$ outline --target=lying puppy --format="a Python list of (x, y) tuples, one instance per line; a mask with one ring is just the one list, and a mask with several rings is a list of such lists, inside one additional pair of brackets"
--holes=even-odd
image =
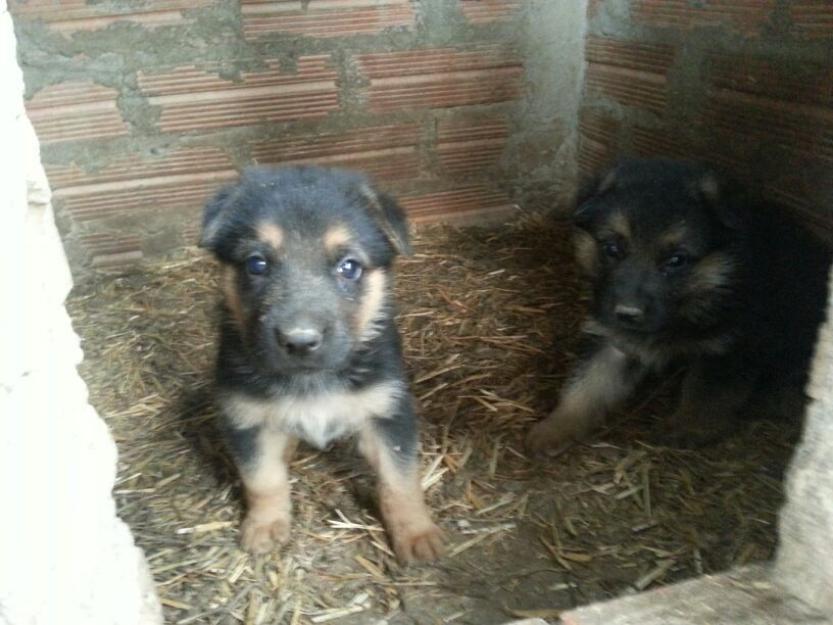
[(823, 320), (831, 254), (775, 207), (751, 201), (704, 166), (665, 160), (641, 160), (625, 162), (600, 176), (579, 196), (574, 215), (577, 262), (593, 283), (593, 303), (586, 329), (590, 340), (589, 354), (576, 368), (551, 416), (534, 426), (527, 439), (532, 452), (556, 448), (573, 439), (579, 439), (602, 423), (607, 414), (629, 396), (648, 371), (660, 372), (673, 362), (685, 368), (679, 404), (668, 425), (671, 443), (694, 446), (710, 442), (730, 429), (738, 412), (780, 412), (793, 397), (792, 409), (803, 409), (803, 389), (819, 323)]
[(435, 559), (442, 550), (442, 532), (432, 521), (419, 484), (417, 423), (401, 358), (401, 348), (391, 300), (391, 268), (395, 255), (408, 249), (407, 225), (403, 212), (390, 197), (376, 192), (364, 177), (354, 173), (310, 167), (247, 170), (238, 183), (222, 189), (205, 207), (201, 245), (211, 250), (222, 263), (225, 307), (217, 365), (217, 401), (227, 441), (242, 478), (248, 509), (240, 531), (243, 547), (259, 554), (288, 539), (291, 515), (288, 464), (299, 439), (323, 450), (336, 439), (357, 436), (360, 451), (378, 475), (379, 505), (396, 554), (401, 562)]

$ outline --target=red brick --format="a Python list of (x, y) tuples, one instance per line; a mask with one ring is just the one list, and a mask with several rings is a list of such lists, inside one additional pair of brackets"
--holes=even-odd
[(658, 156), (678, 158), (691, 158), (695, 156), (694, 151), (677, 133), (665, 128), (651, 128), (633, 127), (631, 130), (632, 146), (635, 153), (640, 156)]
[(632, 0), (631, 13), (633, 21), (651, 26), (684, 29), (704, 27), (724, 26), (746, 35), (758, 35), (769, 20), (778, 0), (706, 0), (696, 3), (686, 0)]
[(474, 24), (480, 24), (491, 23), (510, 20), (514, 16), (523, 4), (522, 0), (459, 0), (461, 9), (467, 21)]
[(296, 138), (285, 138), (275, 141), (262, 142), (252, 145), (252, 155), (255, 161), (262, 164), (301, 163), (312, 163), (321, 165), (345, 167), (361, 170), (380, 180), (395, 181), (419, 177), (419, 160), (417, 148), (419, 143), (419, 125), (412, 123), (407, 124), (362, 128), (340, 133), (322, 133)]
[(709, 56), (709, 74), (712, 85), (722, 89), (729, 89), (753, 95), (766, 96), (787, 101), (803, 104), (833, 107), (833, 71), (828, 67), (805, 62), (795, 66), (787, 66), (776, 60), (769, 60), (746, 55), (722, 55), (714, 54)]
[(579, 122), (579, 129), (582, 136), (601, 144), (612, 145), (616, 143), (619, 130), (621, 124), (617, 120), (587, 109), (580, 111)]
[(303, 3), (299, 0), (242, 0), (241, 7), (244, 36), (251, 39), (270, 34), (291, 34), (320, 38), (339, 37), (366, 34), (374, 34), (388, 28), (411, 28), (414, 23), (414, 13), (410, 0), (331, 0), (324, 2)]
[[(136, 179), (147, 179), (159, 176), (227, 170), (233, 169), (230, 159), (221, 149), (214, 147), (194, 147), (177, 149), (159, 156), (144, 158), (134, 154), (108, 160), (106, 167), (93, 171), (86, 171), (75, 165), (45, 165), (48, 178), (53, 191), (59, 191), (66, 188), (93, 185), (108, 182)], [(61, 197), (61, 193), (57, 193), (57, 197)]]
[(178, 68), (163, 74), (139, 73), (139, 85), (151, 105), (161, 106), (160, 129), (164, 131), (188, 131), (255, 124), (262, 122), (283, 122), (324, 117), (338, 108), (337, 74), (330, 65), (328, 54), (302, 57), (298, 60), (296, 73), (282, 73), (277, 61), (268, 61), (268, 70), (244, 73), (239, 81), (225, 80), (213, 72), (191, 66)]
[(505, 148), (509, 132), (507, 122), (501, 118), (473, 119), (468, 118), (459, 120), (447, 120), (440, 122), (437, 128), (437, 139), (435, 151), (442, 169), (442, 173), (454, 176), (477, 175), (494, 168)]
[(630, 69), (645, 72), (665, 75), (674, 61), (675, 50), (671, 45), (657, 44), (649, 44), (637, 42), (616, 40), (593, 36), (588, 36), (585, 49), (587, 62)]
[(98, 172), (85, 172), (74, 166), (62, 167), (49, 166), (50, 184), (55, 188), (54, 199), (77, 220), (83, 221), (147, 211), (163, 210), (179, 212), (199, 208), (219, 184), (234, 179), (237, 174), (227, 156), (215, 148), (185, 148), (157, 158), (141, 159), (134, 155), (117, 160)]
[(800, 37), (808, 39), (820, 39), (829, 40), (833, 35), (833, 4), (828, 0), (792, 0), (787, 3), (787, 9), (792, 28), (792, 32)]
[(131, 252), (141, 251), (141, 237), (137, 235), (118, 235), (110, 233), (95, 233), (80, 236), (79, 241), (84, 249), (92, 256), (120, 254)]
[(461, 220), (511, 214), (519, 208), (506, 195), (483, 186), (463, 186), (452, 190), (434, 192), (417, 195), (404, 195), (400, 197), (401, 204), (408, 214), (411, 221), (417, 224), (432, 222)]
[(73, 81), (45, 87), (26, 103), (26, 109), (41, 142), (45, 144), (62, 141), (122, 136), (128, 134), (128, 128), (119, 111), (116, 100), (118, 94), (116, 90), (96, 84), (90, 81)]
[(578, 164), (580, 173), (584, 176), (589, 176), (594, 174), (603, 168), (609, 165), (617, 152), (616, 146), (611, 143), (602, 143), (585, 136), (581, 136), (579, 140), (578, 153)]
[(212, 0), (150, 0), (139, 5), (128, 3), (117, 4), (91, 3), (87, 0), (10, 0), (9, 8), (14, 17), (18, 19), (40, 20), (46, 22), (50, 28), (69, 34), (76, 31), (101, 29), (118, 22), (133, 22), (149, 28), (180, 23), (186, 19), (183, 11), (210, 5)]
[(376, 113), (421, 108), (440, 108), (511, 101), (520, 95), (523, 67), (516, 53), (503, 47), (491, 46), (463, 52), (452, 49), (428, 49), (358, 55), (357, 60), (360, 69), (371, 84), (366, 89), (369, 110)]

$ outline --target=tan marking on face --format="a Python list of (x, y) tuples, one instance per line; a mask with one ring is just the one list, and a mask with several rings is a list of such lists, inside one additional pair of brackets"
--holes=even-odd
[(573, 240), (576, 260), (580, 268), (589, 276), (593, 276), (597, 273), (598, 253), (596, 240), (587, 232), (582, 230), (578, 230), (574, 232)]
[(680, 223), (671, 227), (663, 233), (662, 233), (658, 239), (658, 245), (659, 249), (664, 251), (679, 247), (688, 239), (688, 230), (684, 224)]
[(699, 293), (728, 287), (736, 269), (736, 265), (732, 257), (722, 252), (714, 252), (702, 258), (691, 270), (686, 290), (693, 293)]
[(377, 322), (382, 317), (387, 296), (387, 275), (384, 269), (378, 268), (367, 272), (364, 277), (364, 290), (356, 317), (357, 330), (363, 342), (375, 335)]
[(257, 228), (257, 236), (258, 240), (268, 244), (276, 250), (279, 250), (284, 240), (284, 233), (282, 229), (274, 223), (268, 222), (261, 222)]
[(379, 508), (388, 531), (393, 548), (400, 562), (407, 563), (417, 560), (434, 560), (443, 553), (444, 534), (433, 522), (420, 485), (417, 459), (413, 457), (396, 457), (399, 451), (380, 438), (378, 431), (369, 423), (360, 434), (359, 450), (377, 474), (378, 486)]
[(245, 333), (246, 329), (245, 315), (243, 306), (238, 287), (237, 276), (237, 272), (235, 268), (229, 265), (225, 265), (222, 270), (222, 275), (221, 282), (226, 305), (232, 317), (240, 332)]
[(720, 196), (720, 184), (715, 174), (710, 172), (704, 175), (699, 182), (699, 188), (702, 193), (709, 201), (714, 202), (718, 200)]
[(291, 505), (288, 466), (297, 444), (296, 439), (282, 432), (268, 428), (262, 428), (258, 434), (256, 442), (257, 447), (255, 460), (251, 463), (240, 467), (248, 509), (241, 530), (241, 542), (244, 548), (255, 553), (266, 553), (276, 544), (286, 541), (289, 536), (291, 517)]
[(342, 224), (338, 224), (329, 228), (325, 233), (323, 239), (325, 249), (329, 252), (334, 252), (348, 244), (352, 239), (350, 231)]
[(631, 235), (630, 223), (623, 213), (617, 211), (611, 214), (607, 221), (607, 225), (610, 230), (624, 239), (630, 239)]

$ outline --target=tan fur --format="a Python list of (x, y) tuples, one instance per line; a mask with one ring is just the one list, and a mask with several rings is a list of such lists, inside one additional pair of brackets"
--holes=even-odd
[(720, 185), (716, 176), (712, 173), (707, 173), (699, 180), (699, 188), (700, 190), (706, 198), (713, 202), (717, 201), (720, 196)]
[(581, 230), (577, 230), (574, 234), (573, 239), (575, 255), (577, 263), (582, 270), (589, 276), (594, 276), (598, 270), (598, 266), (597, 262), (598, 256), (596, 240), (588, 232)]
[(338, 224), (329, 228), (324, 234), (323, 241), (325, 248), (328, 252), (333, 253), (345, 246), (351, 241), (351, 233), (343, 224)]
[(441, 530), (433, 523), (420, 486), (416, 463), (412, 462), (404, 466), (395, 456), (397, 450), (388, 448), (371, 425), (367, 424), (360, 435), (359, 450), (377, 474), (379, 505), (382, 516), (389, 532), (394, 550), (400, 562), (407, 563), (417, 560), (432, 560), (442, 555), (444, 538)]
[(333, 440), (358, 432), (370, 418), (388, 418), (396, 401), (406, 391), (400, 383), (387, 381), (357, 391), (331, 390), (307, 397), (283, 396), (270, 400), (259, 400), (240, 394), (233, 394), (220, 399), (222, 407), (234, 426), (240, 428), (263, 426), (291, 434), (323, 449)]
[(727, 287), (736, 268), (734, 260), (727, 253), (715, 252), (700, 260), (692, 270), (687, 285), (687, 290), (692, 293), (697, 293)]
[(612, 231), (614, 233), (620, 236), (624, 239), (630, 239), (631, 235), (630, 223), (625, 215), (620, 212), (613, 212), (608, 219), (607, 225)]
[(284, 239), (284, 231), (277, 225), (268, 221), (264, 221), (259, 224), (256, 231), (258, 240), (259, 240), (268, 244), (276, 250), (280, 249)]
[(357, 330), (361, 341), (366, 341), (375, 336), (377, 323), (383, 315), (388, 289), (387, 275), (384, 269), (378, 268), (366, 273), (364, 279), (364, 292), (360, 302), (356, 317)]
[(238, 288), (237, 279), (237, 272), (233, 266), (225, 265), (222, 269), (222, 288), (224, 295), (226, 305), (234, 321), (242, 333), (246, 333), (246, 318)]
[(684, 223), (680, 223), (670, 228), (659, 237), (657, 244), (658, 249), (662, 251), (668, 251), (680, 247), (687, 239), (688, 231)]
[(530, 432), (527, 442), (532, 451), (556, 448), (572, 440), (581, 439), (603, 422), (608, 412), (629, 396), (638, 380), (638, 376), (626, 376), (625, 371), (629, 363), (626, 355), (616, 347), (607, 345), (594, 355), (573, 380), (563, 390), (557, 407), (547, 418), (534, 426)]
[(371, 210), (375, 215), (378, 223), (398, 253), (405, 253), (408, 249), (408, 245), (396, 232), (392, 227), (386, 215), (376, 191), (369, 184), (364, 184), (360, 186), (360, 191), (365, 198)]
[(241, 542), (244, 548), (255, 553), (266, 553), (277, 543), (287, 541), (290, 532), (291, 514), (290, 489), (288, 471), (288, 464), (293, 454), (297, 443), (294, 438), (274, 429), (262, 428), (258, 435), (256, 459), (252, 466), (245, 465), (240, 469), (248, 507), (247, 513), (241, 528)]

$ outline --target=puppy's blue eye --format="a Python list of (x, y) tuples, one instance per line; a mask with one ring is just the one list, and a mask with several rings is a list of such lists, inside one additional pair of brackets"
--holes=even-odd
[(358, 280), (362, 274), (362, 265), (356, 260), (352, 258), (346, 258), (339, 262), (336, 268), (337, 275), (343, 279), (351, 281)]
[(246, 268), (249, 274), (256, 275), (261, 275), (265, 274), (268, 268), (268, 262), (264, 257), (258, 254), (254, 254), (246, 259)]
[(605, 255), (611, 258), (618, 259), (622, 258), (624, 255), (624, 251), (622, 247), (618, 242), (614, 241), (605, 241), (602, 245), (602, 250)]
[(677, 253), (672, 255), (666, 259), (664, 264), (666, 268), (673, 269), (679, 268), (685, 265), (689, 262), (689, 257), (684, 253)]

